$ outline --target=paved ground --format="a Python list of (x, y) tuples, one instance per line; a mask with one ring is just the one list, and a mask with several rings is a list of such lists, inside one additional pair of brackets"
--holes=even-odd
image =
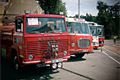
[(114, 44), (112, 40), (105, 40), (105, 44), (104, 48), (109, 49), (109, 50), (114, 52), (120, 55), (120, 40), (117, 40), (116, 44)]
[[(111, 42), (112, 41), (105, 41), (105, 46), (109, 46), (108, 48), (104, 47), (102, 51), (102, 53), (100, 49), (99, 50), (95, 50), (94, 53), (88, 54), (88, 55), (86, 54), (82, 59), (78, 58), (72, 58), (67, 62), (64, 63), (64, 66), (60, 71), (56, 72), (51, 72), (50, 70), (43, 68), (36, 69), (32, 67), (30, 70), (21, 74), (22, 73), (17, 73), (13, 70), (6, 64), (4, 60), (2, 60), (2, 80), (120, 80), (120, 55), (115, 52), (111, 49), (107, 49), (113, 45)], [(116, 51), (118, 51), (117, 49)]]

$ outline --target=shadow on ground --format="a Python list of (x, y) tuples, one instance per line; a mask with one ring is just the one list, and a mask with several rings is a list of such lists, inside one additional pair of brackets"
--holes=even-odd
[[(43, 68), (39, 68), (35, 66), (31, 66), (26, 69), (26, 71), (19, 73), (15, 71), (15, 70), (10, 67), (10, 64), (9, 66), (3, 58), (2, 61), (2, 67), (1, 65), (2, 68), (1, 69), (2, 73), (1, 71), (2, 75), (2, 79), (0, 80), (50, 80), (55, 78), (50, 75), (53, 74), (60, 72), (58, 71), (54, 72), (47, 67)], [(76, 57), (72, 57), (67, 61), (70, 62), (83, 61), (87, 60), (84, 58)]]
[(74, 62), (81, 61), (85, 61), (86, 59), (85, 58), (77, 57), (72, 57), (67, 61), (70, 62)]
[(54, 72), (47, 67), (45, 68), (40, 68), (33, 66), (35, 67), (32, 66), (28, 68), (30, 69), (27, 69), (27, 70), (23, 72), (19, 72), (19, 73), (14, 70), (3, 60), (2, 61), (2, 69), (1, 67), (2, 73), (1, 71), (2, 75), (2, 79), (0, 80), (50, 80), (54, 78), (55, 77), (51, 77), (50, 74), (58, 73), (59, 71)]

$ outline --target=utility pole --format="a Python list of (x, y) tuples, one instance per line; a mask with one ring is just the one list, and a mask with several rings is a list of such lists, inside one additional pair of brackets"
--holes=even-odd
[(80, 18), (80, 0), (78, 0), (78, 18)]

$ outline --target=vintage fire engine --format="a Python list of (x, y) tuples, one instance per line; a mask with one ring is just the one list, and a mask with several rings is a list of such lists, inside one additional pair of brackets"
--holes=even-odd
[(67, 27), (69, 34), (70, 41), (69, 48), (70, 49), (68, 49), (70, 54), (73, 55), (74, 55), (78, 56), (82, 58), (85, 54), (86, 53), (94, 52), (93, 51), (92, 40), (92, 36), (90, 32), (90, 28), (89, 28), (88, 24), (86, 24), (84, 19), (70, 18), (66, 18)]
[(63, 16), (58, 15), (42, 14), (24, 14), (26, 15), (17, 16), (15, 19), (15, 25), (5, 26), (4, 25), (1, 31), (2, 50), (6, 56), (7, 60), (11, 62), (17, 71), (18, 70), (23, 69), (26, 65), (33, 64), (43, 67), (44, 66), (50, 66), (52, 70), (53, 69), (61, 68), (63, 64), (62, 63), (62, 62), (67, 61), (70, 56), (69, 57), (68, 50), (68, 32), (66, 32), (65, 19), (65, 17)]
[(98, 49), (96, 48), (104, 46), (104, 42), (103, 29), (103, 25), (98, 25), (97, 23), (93, 22), (86, 22), (89, 24), (90, 28), (93, 38), (93, 45), (94, 49)]

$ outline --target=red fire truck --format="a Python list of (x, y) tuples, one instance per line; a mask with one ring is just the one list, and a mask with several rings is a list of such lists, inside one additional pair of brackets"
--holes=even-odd
[(93, 45), (94, 49), (98, 49), (96, 48), (104, 46), (104, 42), (103, 29), (103, 25), (98, 25), (97, 23), (93, 22), (86, 22), (89, 24), (90, 28), (93, 38)]
[(75, 55), (81, 57), (81, 58), (86, 54), (84, 53), (89, 53), (93, 51), (92, 40), (92, 36), (90, 32), (90, 29), (87, 23), (86, 24), (84, 19), (70, 18), (66, 18), (67, 25), (69, 34), (70, 41), (69, 48), (69, 52), (71, 55)]
[(63, 16), (58, 15), (42, 14), (24, 14), (26, 15), (17, 16), (15, 19), (15, 25), (11, 26), (3, 26), (3, 28), (1, 31), (2, 50), (6, 56), (7, 60), (12, 64), (13, 64), (13, 67), (17, 70), (23, 69), (26, 65), (29, 65), (34, 64), (42, 67), (45, 66), (50, 66), (52, 70), (53, 69), (61, 68), (63, 64), (62, 63), (62, 62), (67, 61), (70, 56), (69, 57), (68, 50), (68, 32), (66, 32), (65, 21), (65, 17)]

